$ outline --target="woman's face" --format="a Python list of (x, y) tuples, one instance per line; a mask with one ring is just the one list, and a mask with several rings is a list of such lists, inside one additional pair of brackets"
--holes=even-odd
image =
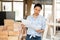
[(39, 14), (41, 10), (42, 9), (38, 6), (37, 5), (34, 9), (34, 13), (37, 14)]

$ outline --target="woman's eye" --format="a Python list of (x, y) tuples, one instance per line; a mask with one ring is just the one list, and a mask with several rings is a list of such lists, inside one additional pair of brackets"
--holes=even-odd
[(35, 10), (37, 10), (36, 8)]

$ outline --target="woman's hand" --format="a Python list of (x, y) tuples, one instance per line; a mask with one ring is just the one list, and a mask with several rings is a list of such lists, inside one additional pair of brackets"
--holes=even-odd
[(23, 24), (20, 25), (23, 27), (25, 27), (25, 25)]
[(26, 26), (22, 23), (21, 22), (21, 27), (24, 28)]
[(43, 31), (45, 30), (36, 30), (36, 32), (41, 33), (45, 32)]

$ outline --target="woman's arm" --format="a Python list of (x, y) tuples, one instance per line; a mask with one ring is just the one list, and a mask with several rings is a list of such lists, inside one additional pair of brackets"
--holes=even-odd
[(36, 32), (40, 33), (44, 33), (44, 30), (36, 30)]

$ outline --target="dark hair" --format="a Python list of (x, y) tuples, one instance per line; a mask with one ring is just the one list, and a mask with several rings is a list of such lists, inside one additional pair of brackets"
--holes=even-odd
[(42, 5), (38, 3), (36, 4), (35, 4), (34, 8), (38, 6), (39, 7), (42, 9)]

